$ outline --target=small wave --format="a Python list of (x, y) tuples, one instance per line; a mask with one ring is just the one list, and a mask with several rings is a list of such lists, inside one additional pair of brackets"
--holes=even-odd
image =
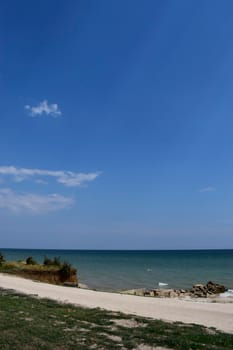
[(168, 284), (167, 283), (159, 282), (158, 285), (161, 286), (167, 286)]
[(231, 289), (230, 289), (225, 292), (220, 294), (220, 297), (225, 297), (223, 298), (229, 297), (233, 297), (233, 290)]
[(152, 269), (148, 268), (147, 267), (147, 272), (152, 272)]

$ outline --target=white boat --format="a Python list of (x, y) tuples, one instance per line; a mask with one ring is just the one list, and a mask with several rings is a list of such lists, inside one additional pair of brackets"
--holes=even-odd
[(165, 286), (169, 285), (166, 283), (160, 282), (158, 283), (159, 287)]

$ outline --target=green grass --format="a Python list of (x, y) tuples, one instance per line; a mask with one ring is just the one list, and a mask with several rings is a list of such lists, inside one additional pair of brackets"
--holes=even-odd
[(152, 347), (159, 346), (178, 350), (199, 349), (212, 350), (220, 349), (233, 349), (233, 335), (221, 333), (213, 329), (208, 329), (204, 327), (195, 325), (186, 325), (179, 323), (171, 323), (105, 311), (98, 309), (87, 309), (66, 304), (59, 304), (50, 300), (40, 299), (23, 295), (17, 294), (13, 291), (0, 290), (0, 350), (29, 350), (34, 349), (38, 350), (42, 349), (47, 350), (63, 350), (76, 349), (80, 350), (99, 349), (137, 349), (138, 345), (145, 344)]
[(0, 272), (15, 273), (18, 271), (31, 271), (29, 270), (38, 271), (58, 271), (60, 267), (53, 265), (47, 265), (37, 264), (29, 265), (31, 264), (26, 264), (26, 262), (22, 261), (17, 262), (13, 261), (8, 261), (1, 264), (0, 265)]

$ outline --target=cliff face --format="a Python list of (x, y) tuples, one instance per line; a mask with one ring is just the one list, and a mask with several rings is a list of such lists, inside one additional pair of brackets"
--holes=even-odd
[(35, 280), (37, 280), (43, 282), (55, 284), (59, 284), (70, 283), (70, 284), (75, 286), (76, 284), (78, 287), (78, 281), (77, 272), (75, 269), (71, 272), (70, 276), (66, 277), (59, 272), (61, 271), (41, 271), (30, 269), (26, 269), (28, 270), (18, 270), (16, 274), (25, 278), (29, 278)]
[(0, 261), (0, 272), (13, 274), (27, 278), (43, 282), (54, 284), (64, 285), (71, 286), (78, 286), (77, 269), (67, 262), (61, 262), (60, 258), (56, 257), (52, 259), (45, 258), (44, 264), (40, 264), (35, 261), (32, 257), (28, 257), (25, 261)]

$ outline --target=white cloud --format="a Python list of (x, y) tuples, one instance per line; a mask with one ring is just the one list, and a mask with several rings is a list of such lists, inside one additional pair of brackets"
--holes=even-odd
[(8, 188), (0, 188), (0, 208), (6, 209), (15, 212), (24, 212), (24, 211), (33, 213), (37, 214), (50, 212), (70, 207), (74, 202), (73, 198), (66, 197), (56, 194), (45, 195), (41, 195), (30, 193), (17, 193)]
[(0, 175), (5, 176), (12, 176), (15, 181), (20, 182), (25, 180), (34, 176), (39, 177), (52, 177), (56, 178), (57, 182), (62, 184), (68, 187), (79, 187), (83, 185), (96, 179), (100, 174), (99, 172), (87, 173), (77, 173), (69, 171), (55, 171), (38, 169), (22, 168), (17, 168), (13, 166), (0, 166)]
[(36, 178), (35, 183), (45, 185), (49, 184), (48, 183), (48, 182), (41, 179), (37, 179)]
[(212, 187), (209, 186), (209, 187), (202, 188), (197, 191), (199, 192), (212, 192), (216, 191), (216, 188)]
[(61, 115), (61, 112), (58, 107), (58, 104), (48, 104), (48, 101), (46, 100), (43, 101), (38, 104), (40, 105), (35, 106), (25, 105), (25, 109), (29, 111), (30, 115), (34, 117), (36, 116), (40, 116), (43, 114), (49, 115), (55, 117)]

